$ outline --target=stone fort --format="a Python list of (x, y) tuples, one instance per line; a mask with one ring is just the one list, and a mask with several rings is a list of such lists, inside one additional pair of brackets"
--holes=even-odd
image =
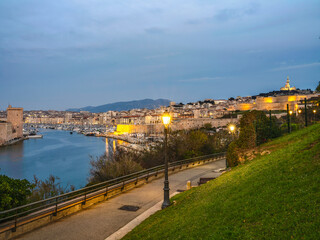
[(13, 108), (10, 104), (7, 109), (7, 119), (5, 120), (0, 121), (0, 146), (3, 145), (7, 144), (13, 141), (14, 140), (18, 140), (23, 138), (23, 108)]

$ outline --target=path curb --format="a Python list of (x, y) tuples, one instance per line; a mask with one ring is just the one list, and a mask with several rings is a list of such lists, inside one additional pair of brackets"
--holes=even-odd
[[(164, 201), (160, 201), (152, 207), (148, 209), (141, 214), (137, 217), (135, 218), (127, 224), (114, 233), (112, 234), (104, 240), (119, 240), (141, 223), (143, 221), (156, 212), (160, 210), (161, 210), (162, 202)], [(170, 198), (174, 196), (180, 192), (176, 192), (172, 194), (171, 193)]]

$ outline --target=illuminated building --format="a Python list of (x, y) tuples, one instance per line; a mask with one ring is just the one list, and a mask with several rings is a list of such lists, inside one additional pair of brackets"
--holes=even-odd
[(296, 88), (294, 87), (290, 87), (289, 81), (290, 83), (289, 77), (288, 75), (286, 83), (284, 87), (280, 88), (281, 91), (289, 91), (296, 90)]

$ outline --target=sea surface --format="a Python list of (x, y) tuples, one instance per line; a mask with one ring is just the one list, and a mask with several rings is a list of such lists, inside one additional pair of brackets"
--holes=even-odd
[(95, 158), (100, 156), (106, 152), (110, 153), (115, 145), (114, 140), (100, 137), (91, 137), (76, 133), (70, 134), (69, 131), (43, 129), (38, 133), (43, 135), (43, 139), (28, 139), (10, 146), (0, 147), (0, 173), (10, 177), (32, 181), (34, 175), (41, 180), (48, 178), (51, 174), (60, 178), (62, 186), (74, 185), (77, 189), (86, 185), (89, 174), (91, 157)]

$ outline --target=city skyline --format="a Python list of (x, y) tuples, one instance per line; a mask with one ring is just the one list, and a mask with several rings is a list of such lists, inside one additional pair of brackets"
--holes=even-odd
[(27, 109), (48, 109), (63, 110), (70, 108), (93, 106), (122, 101), (138, 100), (147, 98), (156, 99), (163, 98), (178, 102), (191, 102), (210, 98), (214, 99), (253, 95), (278, 89), (283, 86), (288, 75), (292, 85), (302, 89), (309, 88), (314, 90), (320, 79), (320, 42), (318, 29), (320, 25), (319, 6), (318, 1), (240, 1), (213, 2), (209, 1), (176, 1), (146, 2), (134, 0), (123, 3), (116, 1), (53, 1), (31, 1), (1, 1), (0, 6), (0, 110), (5, 110), (9, 104)]

